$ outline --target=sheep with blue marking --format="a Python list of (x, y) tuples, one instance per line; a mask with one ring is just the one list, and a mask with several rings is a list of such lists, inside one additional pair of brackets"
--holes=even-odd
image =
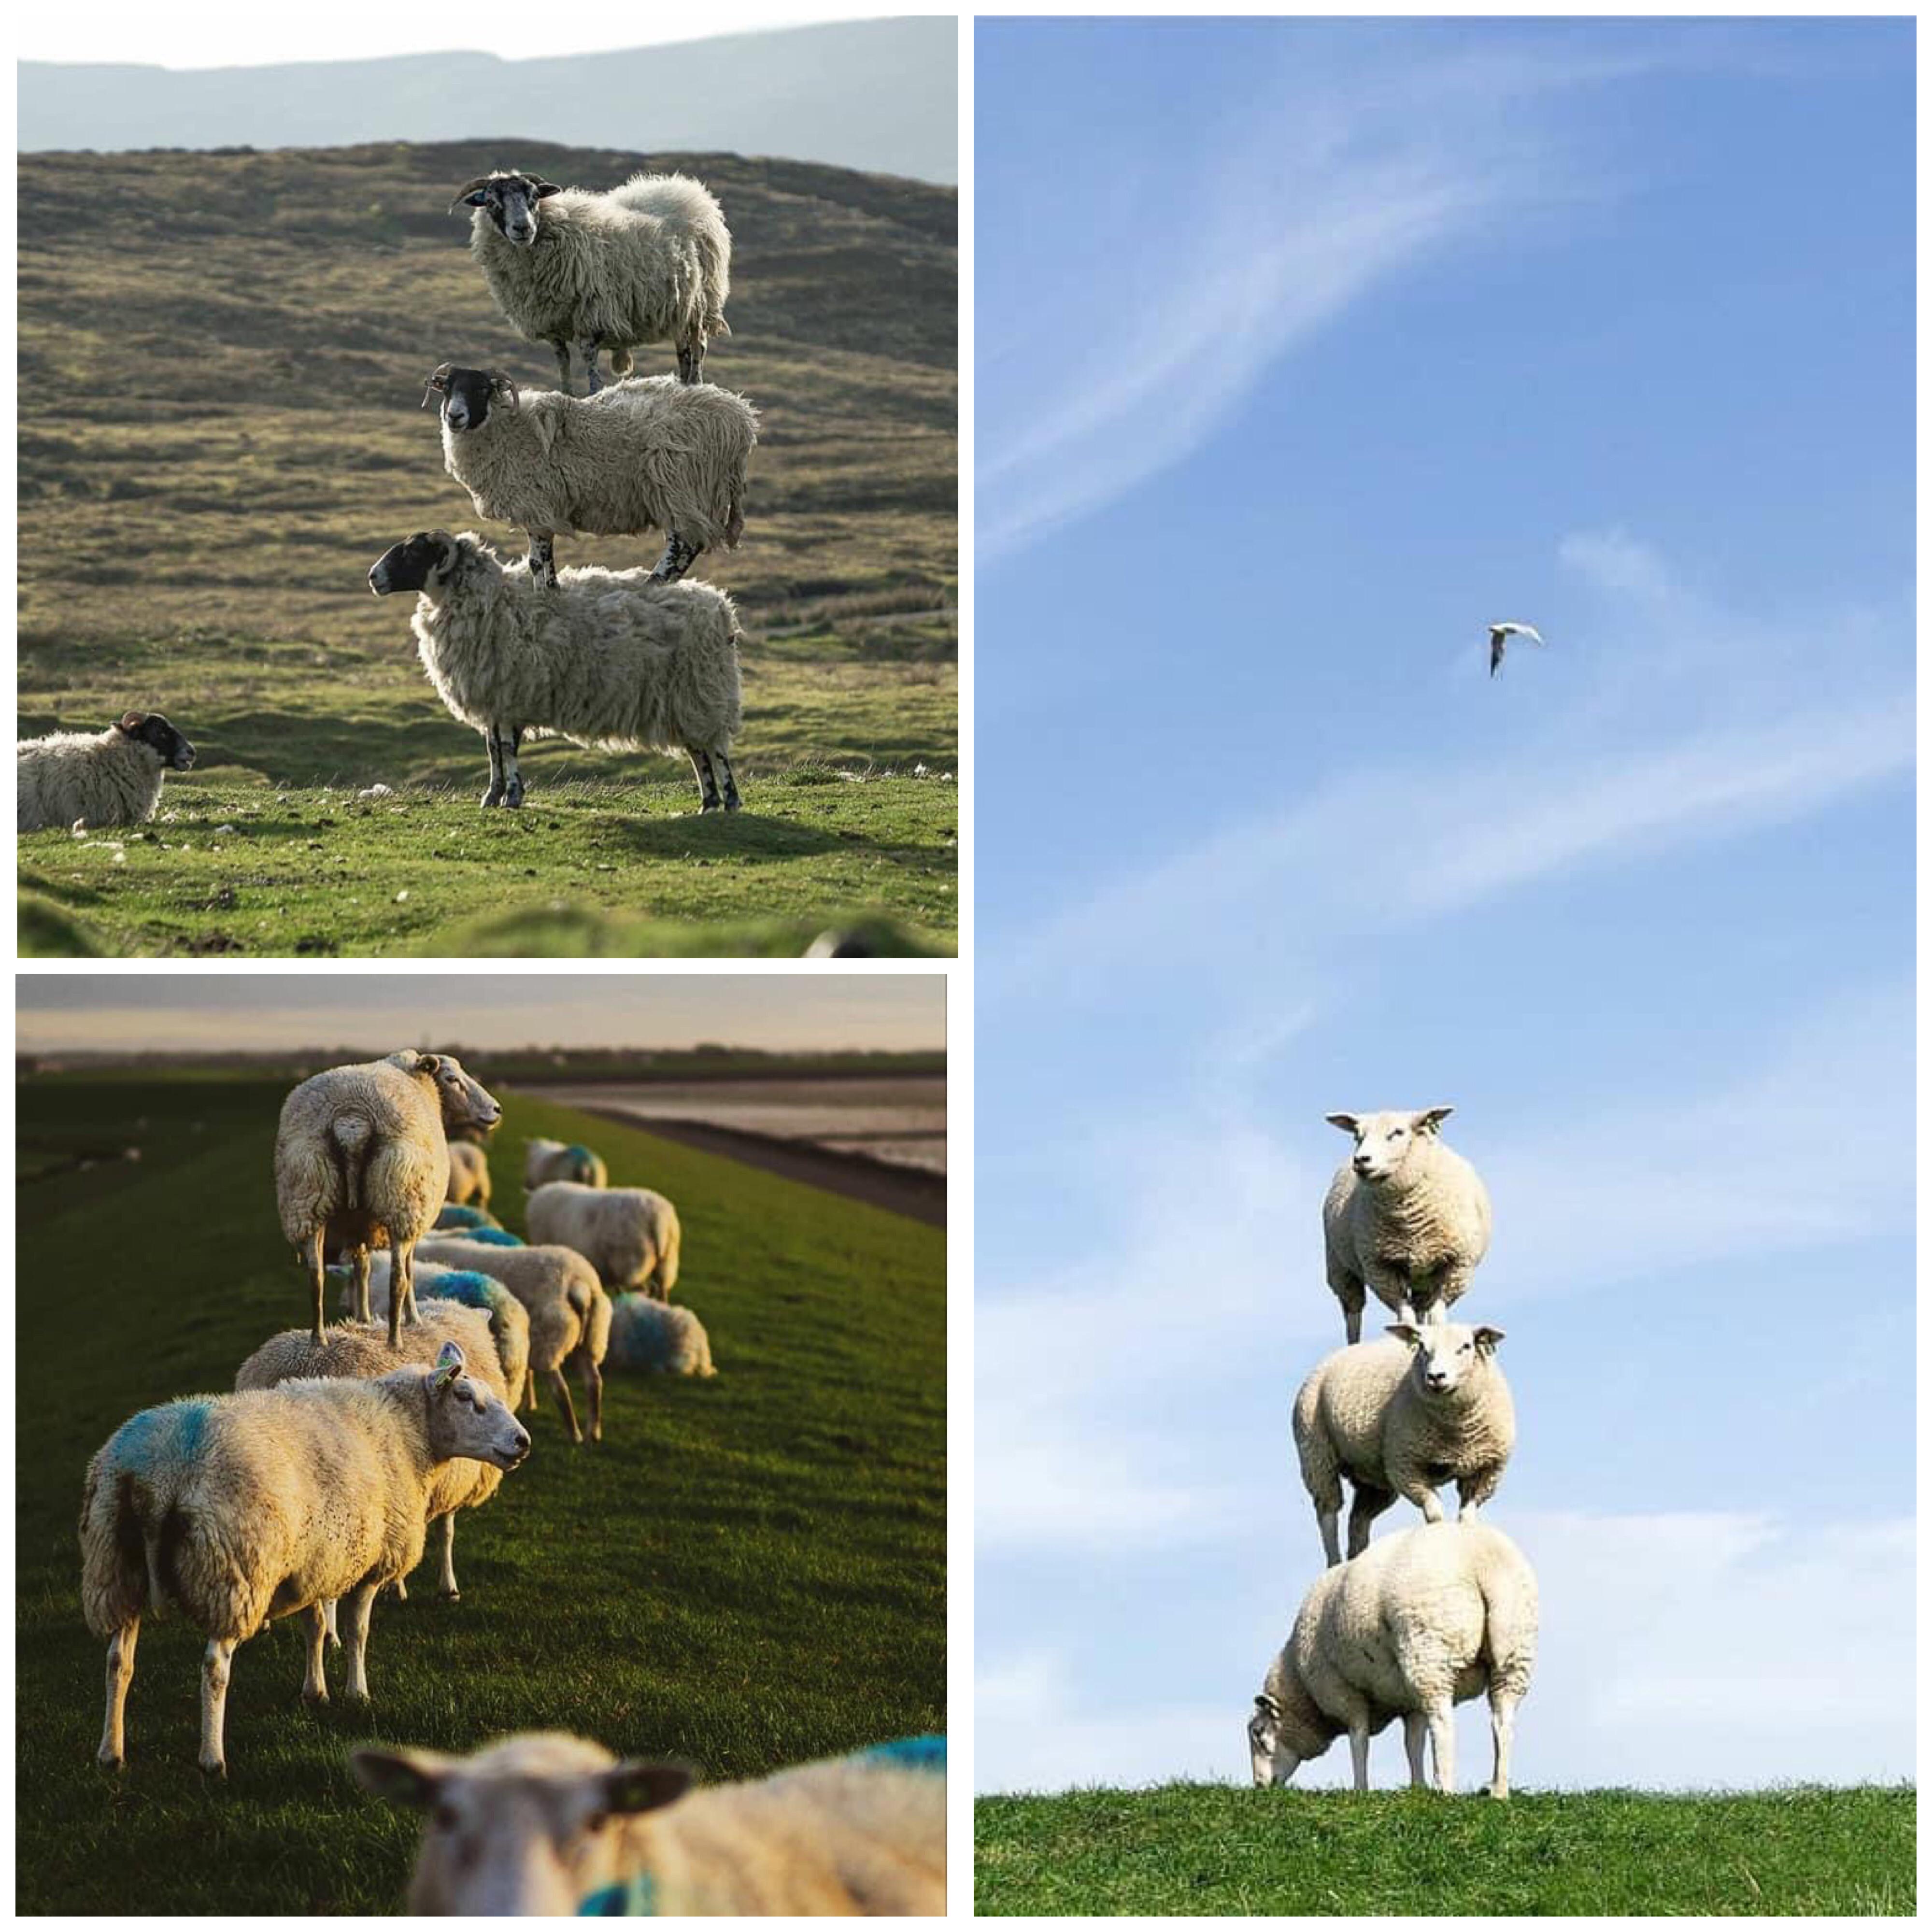
[(106, 1718), (98, 1760), (118, 1768), (125, 1760), (124, 1708), (142, 1617), (174, 1605), (205, 1635), (199, 1763), (209, 1774), (225, 1774), (224, 1708), (235, 1649), (275, 1618), (302, 1612), (308, 1621), (304, 1698), (326, 1703), (324, 1604), (341, 1598), (350, 1606), (346, 1697), (367, 1702), (366, 1644), (376, 1591), (412, 1571), (424, 1555), (430, 1497), (442, 1466), (461, 1457), (512, 1470), (527, 1455), (531, 1439), (499, 1396), (467, 1372), (462, 1349), (446, 1342), (433, 1370), (399, 1369), (376, 1380), (302, 1379), (267, 1390), (184, 1399), (140, 1412), (116, 1430), (88, 1465), (81, 1516), (82, 1607), (88, 1630), (107, 1643)]
[(678, 1280), (682, 1227), (674, 1205), (662, 1194), (645, 1188), (599, 1188), (567, 1181), (552, 1181), (538, 1187), (527, 1197), (525, 1221), (532, 1242), (560, 1244), (575, 1250), (592, 1264), (608, 1292), (642, 1288), (661, 1300), (667, 1299)]
[(488, 1210), (446, 1202), (439, 1212), (432, 1232), (466, 1233), (481, 1228), (502, 1233), (501, 1225)]
[(623, 1293), (611, 1298), (613, 1316), (605, 1366), (622, 1370), (662, 1372), (705, 1378), (716, 1376), (706, 1333), (700, 1319), (687, 1307), (669, 1304), (640, 1293)]
[(380, 1796), (429, 1814), (407, 1899), (412, 1913), (475, 1916), (940, 1916), (946, 1911), (946, 1758), (944, 1738), (922, 1738), (789, 1769), (762, 1780), (695, 1789), (686, 1766), (616, 1759), (599, 1744), (563, 1733), (510, 1737), (461, 1760), (426, 1750), (361, 1749), (351, 1760), (358, 1778)]
[(595, 1151), (580, 1143), (566, 1144), (539, 1136), (526, 1141), (525, 1187), (527, 1192), (551, 1181), (568, 1181), (601, 1189), (609, 1184), (606, 1164)]

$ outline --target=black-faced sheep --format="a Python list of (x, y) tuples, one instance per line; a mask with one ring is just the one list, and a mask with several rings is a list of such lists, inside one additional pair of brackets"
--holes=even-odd
[(195, 747), (160, 714), (130, 711), (100, 734), (62, 733), (17, 744), (17, 831), (22, 833), (56, 827), (108, 826), (144, 823), (154, 816), (166, 771), (187, 772), (195, 761)]

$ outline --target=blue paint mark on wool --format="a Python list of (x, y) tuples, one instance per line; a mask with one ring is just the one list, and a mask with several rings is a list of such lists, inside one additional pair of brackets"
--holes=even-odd
[(468, 1231), (464, 1238), (476, 1243), (498, 1246), (521, 1246), (526, 1244), (508, 1231), (496, 1228), (478, 1226)]
[(494, 1220), (485, 1211), (472, 1207), (446, 1203), (439, 1214), (436, 1224), (437, 1230), (470, 1229), (494, 1226)]
[(181, 1463), (192, 1461), (199, 1454), (212, 1401), (208, 1397), (184, 1399), (140, 1412), (122, 1425), (108, 1444), (112, 1460), (123, 1466), (139, 1467), (163, 1459)]
[(632, 1292), (613, 1298), (613, 1321), (606, 1358), (620, 1368), (629, 1370), (663, 1370), (669, 1367), (674, 1352), (674, 1338), (672, 1321), (666, 1308), (648, 1296)]
[(858, 1755), (863, 1760), (892, 1764), (899, 1768), (944, 1774), (946, 1766), (946, 1738), (942, 1735), (928, 1735), (892, 1742), (871, 1748)]
[(455, 1272), (424, 1284), (422, 1291), (424, 1299), (448, 1299), (475, 1309), (490, 1311), (494, 1308), (495, 1293), (500, 1292), (500, 1286), (482, 1273), (466, 1270)]
[(656, 1916), (653, 1881), (649, 1874), (640, 1874), (623, 1882), (603, 1888), (586, 1898), (580, 1905), (576, 1916)]

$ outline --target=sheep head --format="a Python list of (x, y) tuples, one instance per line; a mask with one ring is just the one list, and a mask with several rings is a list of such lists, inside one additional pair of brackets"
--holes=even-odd
[(484, 209), (500, 235), (514, 247), (534, 246), (538, 232), (538, 203), (561, 191), (559, 186), (535, 175), (512, 171), (497, 171), (476, 178), (458, 190), (450, 206), (450, 212), (465, 206)]

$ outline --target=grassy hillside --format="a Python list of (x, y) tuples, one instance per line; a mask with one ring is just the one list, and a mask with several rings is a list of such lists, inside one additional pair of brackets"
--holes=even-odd
[[(956, 197), (950, 189), (820, 167), (724, 155), (649, 156), (503, 141), (256, 153), (21, 157), (20, 730), (98, 728), (128, 706), (163, 709), (198, 746), (200, 766), (166, 795), (178, 818), (122, 861), (79, 855), (59, 832), (22, 844), (22, 878), (106, 951), (436, 951), (463, 910), (531, 909), (526, 950), (547, 950), (551, 905), (630, 920), (617, 944), (677, 950), (666, 924), (717, 929), (719, 950), (757, 950), (746, 926), (872, 910), (948, 946), (956, 925)], [(447, 200), (464, 178), (511, 159), (566, 180), (608, 183), (641, 166), (686, 166), (719, 194), (735, 236), (730, 336), (716, 344), (706, 374), (752, 396), (764, 413), (742, 547), (697, 566), (739, 598), (746, 632), (742, 817), (700, 826), (688, 772), (665, 760), (539, 746), (524, 764), (532, 802), (520, 818), (476, 809), (488, 773), (478, 737), (448, 717), (416, 659), (406, 598), (372, 598), (367, 568), (392, 542), (422, 527), (477, 527), (467, 497), (442, 472), (435, 415), (418, 410), (424, 374), (445, 358), (503, 368), (524, 382), (554, 383), (554, 359), (496, 316)], [(656, 560), (653, 540), (580, 538), (560, 544), (560, 561), (625, 566)], [(404, 815), (344, 810), (380, 782)], [(670, 355), (651, 351), (640, 373), (668, 372)]]
[(1797, 1788), (1754, 1793), (1516, 1792), (1507, 1804), (1404, 1791), (1352, 1794), (1177, 1784), (1148, 1791), (1086, 1790), (1051, 1796), (981, 1798), (976, 1805), (975, 1910), (979, 1914), (1439, 1916), (1912, 1915), (1915, 1908), (1916, 1793), (1909, 1788)]
[(362, 1912), (398, 1910), (416, 1835), (412, 1821), (364, 1797), (346, 1772), (346, 1751), (366, 1737), (464, 1750), (507, 1729), (574, 1729), (626, 1751), (687, 1758), (713, 1777), (736, 1777), (945, 1723), (944, 1238), (940, 1231), (510, 1092), (494, 1163), (502, 1218), (520, 1225), (520, 1141), (533, 1131), (586, 1141), (606, 1154), (615, 1181), (657, 1184), (679, 1202), (686, 1238), (679, 1294), (706, 1320), (720, 1372), (710, 1382), (612, 1376), (602, 1447), (572, 1449), (551, 1399), (532, 1420), (534, 1453), (488, 1506), (463, 1516), (456, 1544), (461, 1600), (440, 1604), (425, 1567), (406, 1604), (379, 1603), (370, 1641), (370, 1712), (335, 1703), (318, 1716), (300, 1705), (301, 1635), (284, 1622), (238, 1651), (228, 1709), (229, 1780), (212, 1786), (195, 1768), (198, 1637), (178, 1616), (144, 1624), (128, 1712), (130, 1763), (118, 1777), (97, 1768), (104, 1653), (80, 1621), (75, 1523), (85, 1460), (128, 1414), (177, 1394), (228, 1388), (238, 1363), (267, 1334), (304, 1319), (302, 1284), (277, 1228), (268, 1166), (281, 1083), (51, 1082), (19, 1088), (19, 1265), (16, 1351), (34, 1366), (17, 1393), (18, 1910), (30, 1912)]

